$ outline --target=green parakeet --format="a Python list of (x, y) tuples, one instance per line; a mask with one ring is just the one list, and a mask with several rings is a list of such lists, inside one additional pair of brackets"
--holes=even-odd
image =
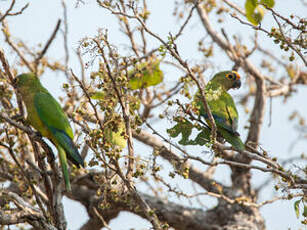
[(67, 158), (75, 165), (84, 167), (84, 163), (79, 153), (77, 148), (73, 142), (73, 134), (72, 129), (64, 112), (59, 104), (47, 90), (47, 89), (42, 86), (35, 74), (32, 73), (22, 74), (16, 77), (14, 84), (18, 91), (21, 95), (27, 109), (27, 122), (40, 132), (42, 136), (47, 137), (57, 148), (64, 178), (67, 191), (71, 191), (71, 188), (67, 164)]
[[(228, 90), (234, 88), (240, 88), (241, 85), (240, 76), (237, 72), (233, 71), (224, 71), (216, 74), (207, 84), (205, 88), (205, 93), (206, 99), (211, 111), (217, 127), (218, 136), (221, 136), (229, 143), (235, 148), (242, 151), (245, 147), (239, 136), (239, 133), (237, 132), (238, 122), (238, 113), (235, 104), (231, 95), (227, 93)], [(209, 119), (202, 102), (200, 96), (199, 91), (195, 97), (196, 106), (200, 109), (199, 113), (206, 121), (209, 129), (210, 125)]]

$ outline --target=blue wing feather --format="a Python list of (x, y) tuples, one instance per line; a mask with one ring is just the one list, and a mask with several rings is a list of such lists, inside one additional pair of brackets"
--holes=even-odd
[(52, 133), (55, 137), (58, 142), (65, 151), (67, 153), (67, 158), (73, 163), (78, 166), (80, 165), (84, 168), (84, 164), (83, 160), (80, 155), (77, 148), (70, 137), (63, 131), (55, 128), (49, 127)]
[[(232, 133), (236, 133), (236, 128), (231, 126), (227, 125), (227, 121), (226, 119), (219, 116), (213, 113), (212, 115), (215, 121), (217, 126), (223, 128)], [(205, 119), (209, 119), (208, 115), (207, 114), (206, 112), (203, 116)], [(236, 121), (233, 122), (237, 123)]]

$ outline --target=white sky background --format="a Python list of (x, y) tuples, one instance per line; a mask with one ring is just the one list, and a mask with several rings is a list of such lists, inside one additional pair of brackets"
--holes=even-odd
[[(298, 110), (303, 115), (307, 115), (307, 106), (306, 102), (307, 92), (306, 87), (299, 87), (297, 93), (284, 104), (281, 97), (273, 99), (272, 125), (268, 128), (269, 120), (269, 105), (268, 103), (260, 141), (264, 148), (273, 156), (284, 159), (298, 155), (305, 151), (307, 146), (306, 141), (300, 141), (290, 153), (289, 146), (299, 135), (293, 129), (294, 123), (287, 120), (293, 110)], [(81, 39), (88, 36), (96, 36), (98, 28), (108, 28), (110, 41), (120, 46), (124, 53), (129, 53), (125, 48), (127, 40), (119, 30), (117, 19), (106, 11), (97, 7), (96, 1), (87, 0), (85, 5), (75, 8), (75, 1), (67, 1), (69, 33), (70, 66), (77, 74), (80, 68), (78, 60), (74, 53)], [(27, 44), (34, 47), (39, 43), (45, 44), (55, 27), (57, 20), (63, 16), (63, 11), (60, 0), (28, 1), (18, 0), (16, 10), (29, 1), (31, 6), (20, 16), (7, 18), (12, 36), (20, 38)], [(178, 20), (173, 17), (174, 1), (168, 0), (148, 0), (148, 8), (151, 12), (149, 23), (151, 29), (165, 39), (169, 32), (178, 32)], [(261, 211), (265, 219), (268, 230), (283, 229), (296, 229), (303, 228), (296, 219), (293, 207), (294, 200), (290, 201), (281, 201), (265, 206)], [(183, 36), (179, 39), (177, 44), (179, 51), (183, 57), (192, 63), (199, 61), (202, 57), (197, 51), (197, 41), (206, 35), (197, 15), (194, 13), (193, 20), (185, 30)], [(69, 230), (78, 229), (88, 218), (86, 211), (78, 203), (65, 199), (64, 204)], [(150, 228), (150, 224), (137, 216), (127, 213), (121, 213), (119, 217), (110, 222), (111, 229), (122, 230), (133, 228), (138, 230)], [(230, 36), (234, 34), (241, 37), (245, 44), (250, 45), (252, 34), (247, 26), (242, 25), (229, 16), (225, 15), (227, 23), (222, 26)], [(64, 78), (61, 74), (55, 75), (48, 71), (42, 76), (42, 82), (54, 96), (64, 95), (61, 89)], [(295, 5), (286, 0), (276, 0), (275, 9), (286, 17), (291, 13), (301, 16), (306, 15), (306, 9), (301, 6), (297, 0)], [(47, 55), (53, 59), (64, 61), (64, 52), (61, 33), (58, 33), (57, 37), (49, 49)], [(209, 69), (206, 73), (209, 79), (215, 71), (230, 69), (233, 63), (223, 54), (214, 59), (217, 69)], [(276, 55), (285, 55), (271, 40), (260, 33), (260, 45), (274, 51)], [(166, 84), (173, 84), (180, 75), (175, 70), (164, 66)], [(248, 124), (246, 115), (240, 106), (240, 132), (244, 140), (247, 131), (242, 128)], [(229, 178), (224, 177), (229, 175), (228, 167), (222, 167), (218, 170), (216, 178), (222, 182), (229, 183)], [(179, 184), (183, 187), (185, 192), (194, 193), (195, 191), (191, 189), (190, 183), (176, 176), (172, 184)], [(259, 185), (268, 175), (252, 170), (253, 179), (252, 184)], [(275, 194), (271, 186), (261, 193), (260, 200), (269, 199)], [(152, 151), (135, 142), (137, 152), (144, 152), (145, 158), (149, 158)], [(165, 127), (171, 127), (171, 123), (165, 122), (155, 123), (155, 128), (165, 134)], [(239, 100), (240, 91), (244, 89), (244, 74), (240, 72), (243, 79), (243, 87), (237, 91), (232, 91), (235, 101)], [(161, 175), (167, 176), (169, 171), (172, 171), (171, 166), (160, 161), (163, 165), (165, 170)], [(10, 1), (0, 0), (0, 8), (3, 13)], [(271, 17), (267, 14), (263, 23), (265, 27), (269, 28)], [(216, 202), (200, 197), (209, 208)], [(149, 46), (157, 48), (157, 40), (149, 39)], [(256, 64), (260, 62), (260, 57), (256, 55), (251, 57)], [(166, 194), (173, 201), (178, 201), (174, 194)], [(11, 63), (17, 60), (16, 54), (10, 56)], [(179, 202), (186, 205), (192, 205), (182, 198)], [(0, 34), (0, 47), (3, 47), (3, 35)], [(200, 207), (198, 203), (193, 201), (192, 206)], [(189, 148), (200, 152), (199, 147)], [(279, 71), (277, 76), (287, 76)], [(142, 185), (138, 186), (142, 190), (147, 189)], [(243, 6), (243, 1), (237, 1)], [(211, 155), (201, 155), (206, 158)], [(214, 13), (212, 20), (216, 18)], [(217, 48), (214, 52), (220, 52)], [(90, 68), (88, 72), (95, 70)]]

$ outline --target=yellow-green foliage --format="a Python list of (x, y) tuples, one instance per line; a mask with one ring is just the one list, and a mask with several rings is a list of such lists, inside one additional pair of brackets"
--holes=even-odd
[(123, 120), (121, 119), (117, 119), (119, 120), (108, 121), (104, 124), (108, 124), (105, 127), (104, 131), (103, 131), (106, 142), (107, 140), (112, 146), (113, 147), (119, 147), (120, 149), (121, 150), (125, 148), (127, 144), (127, 141), (125, 137), (126, 134), (125, 129), (125, 124)]
[(163, 80), (163, 73), (160, 68), (160, 60), (151, 60), (137, 65), (134, 69), (129, 72), (129, 80), (130, 78), (128, 85), (130, 89), (134, 90), (156, 85), (162, 82)]
[(250, 23), (251, 21), (251, 23), (256, 26), (262, 21), (264, 14), (264, 10), (262, 6), (260, 5), (262, 4), (268, 7), (272, 8), (274, 5), (275, 4), (274, 0), (246, 0), (245, 5), (246, 17)]

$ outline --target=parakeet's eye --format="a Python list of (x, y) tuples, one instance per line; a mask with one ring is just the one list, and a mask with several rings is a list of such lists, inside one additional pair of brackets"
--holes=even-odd
[(226, 76), (227, 78), (232, 80), (236, 80), (240, 79), (240, 75), (235, 71), (231, 71), (233, 72), (227, 74)]
[(230, 79), (236, 79), (236, 77), (234, 73), (229, 73), (231, 74), (227, 74), (226, 77)]

